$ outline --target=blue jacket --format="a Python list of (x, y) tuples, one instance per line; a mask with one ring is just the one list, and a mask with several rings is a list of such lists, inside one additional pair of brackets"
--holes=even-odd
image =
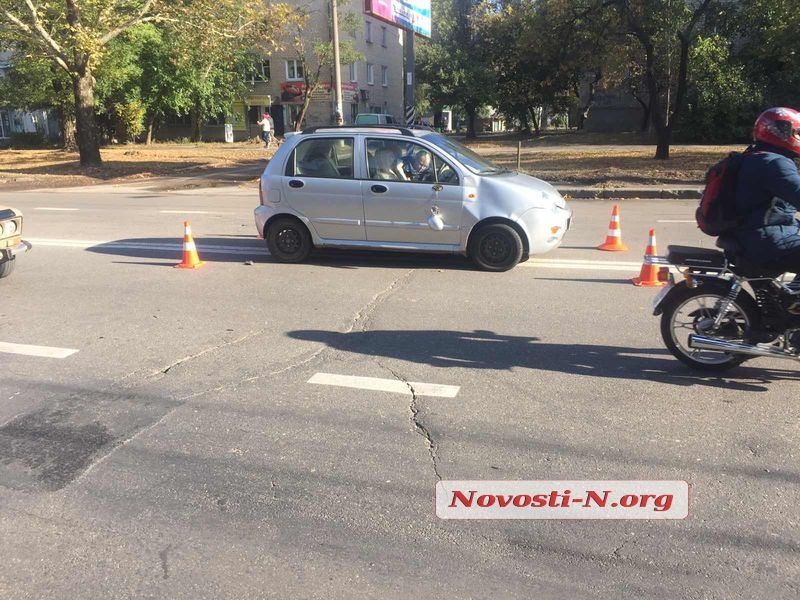
[(744, 223), (735, 230), (734, 235), (745, 248), (745, 257), (758, 262), (767, 262), (780, 259), (789, 252), (800, 248), (800, 225), (795, 214), (800, 208), (800, 175), (794, 161), (787, 151), (757, 142), (747, 153), (742, 163), (736, 191), (737, 214), (744, 216)]

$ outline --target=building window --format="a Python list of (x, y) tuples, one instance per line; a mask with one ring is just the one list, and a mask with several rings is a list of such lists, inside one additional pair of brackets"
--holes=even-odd
[(370, 86), (374, 84), (374, 65), (367, 63), (367, 82)]
[(386, 66), (382, 66), (381, 69), (381, 83), (384, 87), (388, 86), (388, 69)]
[(263, 60), (260, 64), (256, 63), (245, 77), (245, 81), (252, 83), (259, 81), (270, 81), (270, 60)]
[(350, 77), (350, 82), (357, 82), (357, 63), (352, 63), (349, 65)]
[(372, 26), (371, 28), (372, 23), (370, 21), (366, 21), (365, 24), (365, 41), (368, 43), (372, 43), (372, 34), (371, 36)]
[(384, 48), (387, 47), (387, 27), (383, 26), (381, 26), (381, 44)]
[(286, 63), (286, 76), (287, 80), (303, 80), (303, 67), (300, 61), (293, 59), (289, 59)]

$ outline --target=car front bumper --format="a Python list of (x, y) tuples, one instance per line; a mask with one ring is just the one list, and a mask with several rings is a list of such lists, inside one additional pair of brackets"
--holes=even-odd
[(525, 212), (521, 219), (528, 231), (530, 247), (529, 251), (530, 255), (543, 254), (558, 247), (572, 224), (572, 212), (570, 208), (553, 207), (551, 208), (535, 208)]
[(18, 254), (22, 253), (27, 252), (32, 249), (32, 244), (23, 240), (19, 240), (21, 241), (17, 244), (0, 251), (0, 254), (7, 258), (12, 258)]

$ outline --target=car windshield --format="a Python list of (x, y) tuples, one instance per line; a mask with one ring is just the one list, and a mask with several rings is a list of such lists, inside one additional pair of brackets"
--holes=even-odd
[(472, 172), (479, 175), (488, 175), (508, 172), (509, 170), (494, 164), (467, 147), (458, 142), (439, 134), (433, 134), (425, 135), (424, 139), (433, 143), (441, 148), (458, 160), (468, 169)]

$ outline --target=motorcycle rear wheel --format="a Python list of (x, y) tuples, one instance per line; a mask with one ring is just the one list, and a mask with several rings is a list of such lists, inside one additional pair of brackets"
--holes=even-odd
[(749, 333), (758, 321), (758, 308), (754, 300), (745, 292), (741, 292), (731, 305), (726, 315), (717, 330), (711, 329), (719, 307), (728, 292), (727, 287), (717, 287), (709, 285), (701, 285), (696, 288), (683, 288), (664, 311), (661, 320), (661, 335), (666, 346), (673, 356), (691, 368), (704, 371), (719, 372), (738, 366), (751, 357), (719, 351), (694, 349), (689, 347), (689, 334), (700, 334), (739, 343), (748, 343)]

